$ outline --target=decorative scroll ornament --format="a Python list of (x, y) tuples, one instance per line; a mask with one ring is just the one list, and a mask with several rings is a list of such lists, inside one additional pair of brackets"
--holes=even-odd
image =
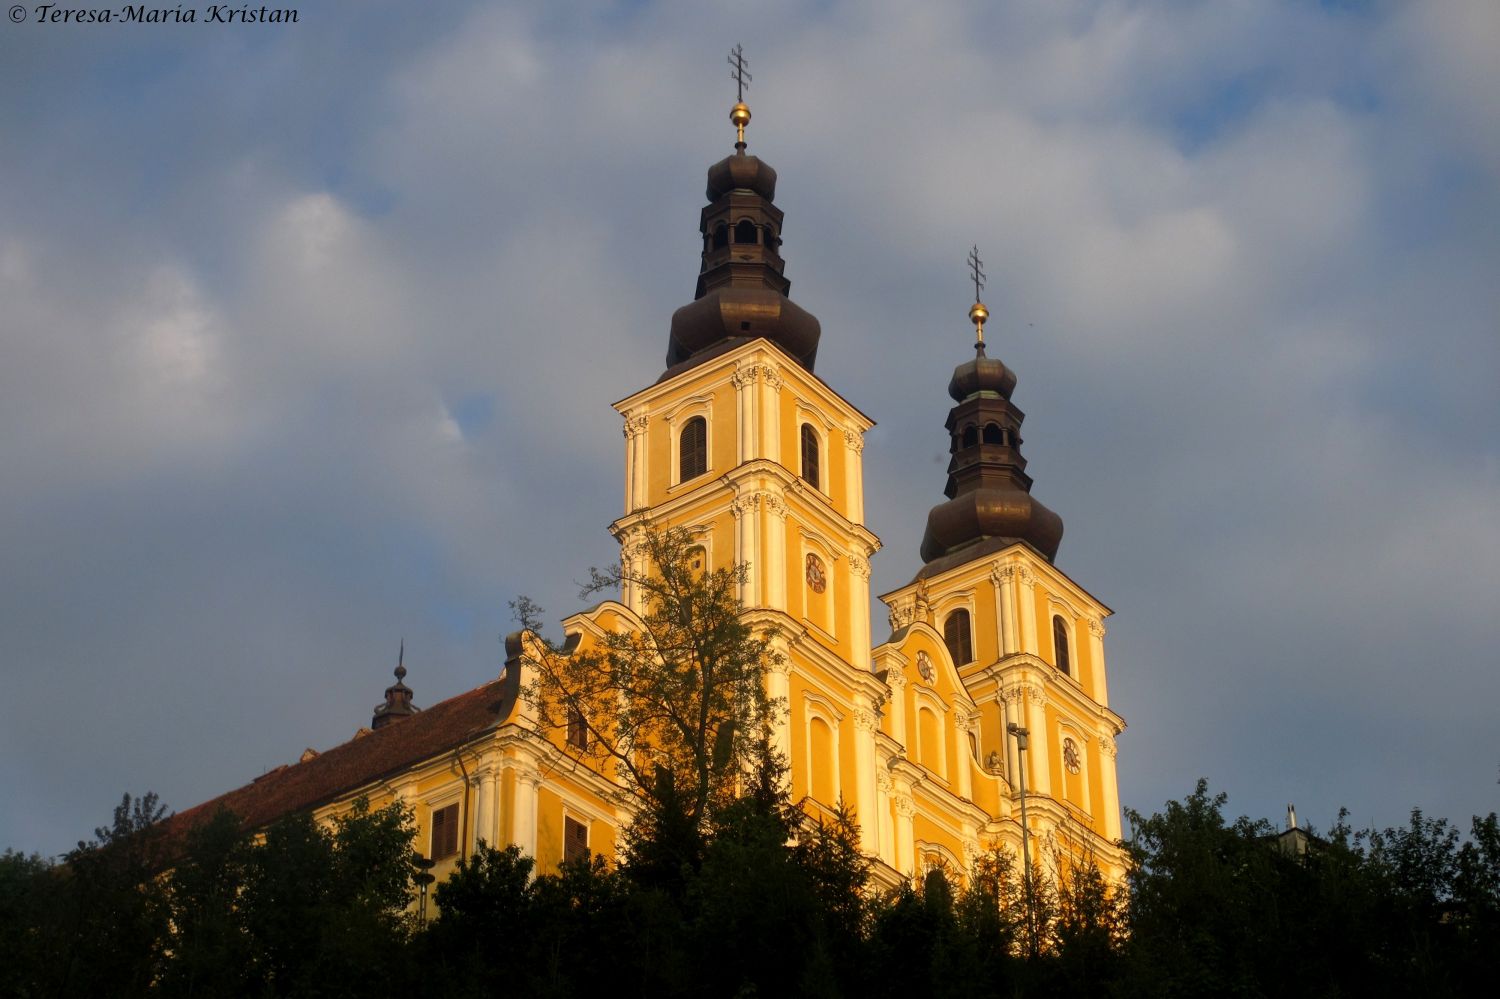
[(826, 568), (820, 557), (816, 553), (808, 552), (805, 559), (807, 583), (814, 593), (823, 593), (826, 589), (827, 583)]
[(918, 651), (916, 658), (916, 666), (919, 674), (923, 679), (929, 683), (933, 682), (936, 671), (931, 659), (926, 651)]
[(764, 492), (756, 494), (761, 500), (766, 511), (782, 519), (787, 517), (789, 510), (783, 496), (775, 493)]
[(1023, 565), (1019, 567), (1018, 573), (1021, 584), (1025, 586), (1033, 586), (1036, 581), (1036, 577), (1028, 566)]
[(888, 615), (890, 627), (893, 633), (899, 631), (913, 623), (914, 613), (912, 606), (906, 603), (899, 603), (892, 606)]
[(1020, 705), (1023, 698), (1038, 706), (1044, 706), (1046, 702), (1045, 693), (1040, 685), (1026, 681), (1019, 681), (1005, 688), (1002, 692), (1002, 699), (1008, 703)]
[(875, 714), (870, 710), (863, 708), (856, 708), (853, 713), (853, 719), (856, 730), (863, 732), (875, 732), (878, 724)]
[(1096, 638), (1103, 639), (1108, 631), (1102, 619), (1091, 616), (1088, 620), (1088, 627), (1091, 634)]
[(1077, 743), (1071, 738), (1065, 738), (1063, 742), (1062, 753), (1064, 764), (1069, 773), (1078, 774), (1081, 768), (1081, 760)]
[(855, 430), (846, 428), (843, 433), (848, 448), (858, 454), (862, 453), (864, 445), (862, 435)]
[(748, 494), (739, 497), (732, 501), (730, 505), (731, 512), (737, 519), (749, 514), (754, 514), (759, 504), (759, 497), (763, 494)]
[(755, 366), (747, 366), (738, 369), (733, 373), (730, 380), (732, 385), (739, 390), (753, 386), (757, 380), (759, 369)]
[(1003, 565), (997, 562), (992, 566), (991, 579), (996, 585), (1011, 582), (1016, 573), (1015, 566)]
[(638, 416), (627, 416), (624, 423), (623, 432), (625, 437), (632, 440), (644, 433), (649, 425), (649, 417), (645, 415)]
[(881, 792), (889, 794), (892, 787), (892, 781), (888, 772), (883, 768), (879, 768), (876, 773), (876, 779), (877, 787)]
[(894, 798), (895, 808), (898, 814), (904, 818), (910, 818), (916, 813), (916, 807), (914, 801), (909, 795), (903, 794), (897, 794)]
[(1099, 733), (1099, 744), (1101, 753), (1112, 760), (1116, 759), (1118, 750), (1117, 745), (1113, 737), (1103, 732)]
[(758, 366), (759, 371), (766, 384), (773, 389), (777, 389), (781, 388), (783, 384), (783, 380), (779, 366), (769, 363)]
[(848, 564), (851, 571), (856, 577), (867, 581), (871, 575), (871, 570), (869, 562), (864, 558), (851, 552), (848, 556)]

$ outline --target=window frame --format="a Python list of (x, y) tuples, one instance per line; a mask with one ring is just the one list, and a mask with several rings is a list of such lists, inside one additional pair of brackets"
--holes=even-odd
[[(706, 417), (700, 414), (692, 416), (685, 420), (676, 435), (677, 469), (677, 484), (681, 484), (708, 474), (708, 425)], [(695, 444), (691, 457), (696, 459), (692, 471), (688, 467), (689, 449), (690, 444)], [(690, 441), (689, 434), (696, 428), (701, 428), (696, 442)]]
[(589, 745), (589, 735), (587, 723), (582, 711), (574, 705), (568, 705), (566, 713), (566, 729), (565, 742), (567, 746), (580, 752), (587, 752)]
[[(591, 854), (590, 840), (591, 824), (589, 820), (575, 816), (565, 810), (563, 818), (563, 843), (562, 860), (566, 862), (578, 860), (586, 860)], [(581, 836), (573, 836), (573, 829), (581, 829)], [(582, 851), (575, 853), (575, 840)]]
[[(811, 422), (805, 420), (800, 424), (798, 449), (799, 461), (799, 480), (822, 492), (823, 456), (825, 450), (823, 436)], [(811, 453), (812, 477), (808, 477), (809, 465), (809, 443), (812, 447)]]
[[(429, 860), (440, 861), (460, 854), (461, 824), (459, 803), (455, 801), (443, 805), (430, 807), (429, 820)], [(440, 853), (439, 834), (440, 823), (444, 840), (442, 846), (448, 846), (447, 840), (451, 839), (451, 848)], [(439, 819), (451, 814), (451, 819)]]
[(668, 455), (670, 474), (667, 490), (669, 494), (697, 481), (701, 476), (685, 480), (681, 473), (681, 434), (687, 423), (698, 416), (705, 420), (705, 476), (715, 471), (713, 463), (715, 427), (712, 393), (705, 393), (681, 400), (678, 404), (659, 415), (665, 424), (669, 442)]
[[(968, 606), (961, 605), (947, 612), (943, 619), (943, 643), (956, 669), (975, 661), (973, 626), (973, 615)], [(949, 633), (949, 624), (960, 614), (964, 615), (963, 651), (967, 657), (961, 659), (953, 647)]]
[(1077, 679), (1072, 667), (1073, 663), (1072, 651), (1073, 649), (1072, 628), (1062, 614), (1054, 611), (1052, 615), (1053, 665), (1066, 676)]

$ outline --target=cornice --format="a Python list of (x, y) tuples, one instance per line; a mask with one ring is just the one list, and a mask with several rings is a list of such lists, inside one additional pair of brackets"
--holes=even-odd
[(886, 604), (910, 595), (923, 581), (931, 591), (946, 591), (951, 587), (967, 583), (971, 574), (976, 584), (983, 580), (997, 586), (1006, 577), (1016, 579), (1023, 585), (1033, 585), (1044, 579), (1056, 590), (1079, 601), (1086, 609), (1084, 616), (1108, 617), (1114, 612), (1053, 564), (1048, 562), (1027, 545), (1019, 542), (998, 552), (990, 553), (923, 580), (914, 580), (879, 597)]
[(680, 391), (682, 386), (700, 381), (706, 386), (716, 387), (730, 382), (736, 371), (749, 365), (742, 363), (760, 354), (772, 367), (779, 368), (783, 382), (795, 380), (798, 387), (817, 397), (822, 404), (839, 412), (846, 422), (854, 423), (862, 433), (874, 426), (874, 421), (832, 388), (819, 377), (768, 339), (758, 338), (689, 369), (670, 379), (654, 383), (612, 404), (615, 409), (622, 413), (653, 401), (663, 395)]

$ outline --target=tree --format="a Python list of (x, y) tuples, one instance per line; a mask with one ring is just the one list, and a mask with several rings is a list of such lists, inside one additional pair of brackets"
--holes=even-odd
[(540, 608), (525, 597), (513, 604), (524, 633), (522, 660), (535, 678), (522, 692), (545, 728), (570, 735), (557, 741), (577, 761), (615, 775), (659, 812), (677, 812), (701, 836), (713, 801), (732, 797), (736, 778), (753, 767), (755, 751), (772, 708), (765, 694), (764, 672), (774, 659), (769, 636), (745, 623), (737, 593), (746, 576), (744, 565), (706, 571), (698, 564), (701, 554), (687, 529), (646, 530), (640, 540), (646, 569), (636, 572), (629, 558), (607, 572), (594, 569), (582, 595), (586, 597), (627, 585), (645, 596), (640, 627), (606, 634), (587, 650), (555, 644), (541, 637)]
[(404, 947), (409, 930), (406, 908), (412, 896), (413, 856), (411, 842), (414, 831), (410, 807), (397, 802), (374, 811), (360, 798), (349, 812), (335, 818), (328, 828), (303, 812), (274, 823), (247, 853), (242, 887), (234, 901), (234, 917), (249, 949), (247, 975), (257, 990), (279, 994), (358, 995), (367, 993), (370, 969), (379, 967), (386, 976), (404, 970), (389, 958)]
[(44, 971), (58, 995), (132, 996), (143, 993), (158, 971), (169, 913), (159, 875), (166, 859), (159, 823), (167, 811), (153, 792), (135, 798), (126, 793), (114, 811), (112, 825), (95, 829), (95, 840), (82, 843), (67, 854), (59, 874), (58, 921), (52, 926), (60, 959)]

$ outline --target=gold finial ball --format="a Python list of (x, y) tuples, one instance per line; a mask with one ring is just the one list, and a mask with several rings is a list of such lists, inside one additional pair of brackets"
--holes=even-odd
[(735, 104), (731, 110), (730, 117), (730, 121), (738, 128), (742, 129), (751, 121), (751, 113), (749, 107), (742, 101)]
[(981, 302), (976, 301), (969, 311), (969, 318), (972, 323), (977, 326), (981, 326), (989, 319), (989, 311), (985, 305)]

